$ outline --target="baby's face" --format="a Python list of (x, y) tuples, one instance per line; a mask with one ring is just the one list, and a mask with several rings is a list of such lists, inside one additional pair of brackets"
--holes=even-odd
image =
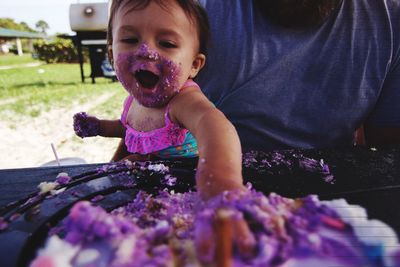
[(204, 55), (198, 53), (199, 45), (197, 30), (195, 26), (176, 2), (171, 0), (168, 4), (168, 10), (164, 9), (153, 1), (144, 9), (132, 10), (132, 5), (127, 0), (116, 13), (113, 22), (113, 40), (112, 47), (116, 70), (118, 78), (128, 92), (134, 96), (141, 104), (147, 107), (160, 107), (166, 105), (169, 101), (179, 90), (187, 79), (196, 75), (204, 63)]

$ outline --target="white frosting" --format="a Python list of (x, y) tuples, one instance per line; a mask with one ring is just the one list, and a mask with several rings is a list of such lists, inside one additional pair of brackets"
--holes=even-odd
[(50, 191), (51, 195), (57, 195), (65, 191), (66, 189), (66, 187), (56, 190), (52, 190)]
[(116, 255), (115, 259), (115, 263), (118, 264), (126, 264), (130, 262), (132, 253), (135, 249), (137, 239), (136, 239), (135, 235), (131, 235), (126, 238), (127, 239), (122, 240), (116, 251), (115, 255)]
[(147, 166), (148, 170), (157, 172), (161, 173), (165, 173), (169, 172), (169, 167), (164, 165), (165, 164), (151, 164)]
[(367, 213), (365, 209), (357, 205), (351, 205), (344, 199), (336, 199), (338, 200), (322, 201), (323, 204), (336, 211), (343, 221), (351, 225), (358, 240), (362, 243), (368, 246), (382, 246), (383, 252), (384, 266), (393, 267), (395, 263), (392, 261), (394, 253), (400, 251), (400, 246), (398, 238), (394, 230), (389, 226), (383, 222), (375, 219), (368, 220)]
[(44, 194), (55, 189), (59, 184), (56, 182), (41, 182), (38, 186), (38, 187), (40, 190), (40, 194)]
[(56, 177), (56, 178), (65, 177), (69, 177), (68, 173), (64, 172), (59, 173)]
[(62, 240), (58, 236), (54, 235), (47, 240), (46, 245), (44, 249), (39, 250), (39, 256), (32, 262), (30, 266), (33, 267), (40, 266), (40, 259), (46, 258), (52, 261), (53, 266), (62, 267), (72, 267), (71, 262), (73, 258), (79, 250), (80, 246), (74, 246)]
[(85, 249), (81, 251), (80, 252), (76, 259), (76, 264), (81, 265), (89, 264), (90, 263), (94, 261), (98, 258), (100, 257), (100, 253), (98, 250), (94, 249)]

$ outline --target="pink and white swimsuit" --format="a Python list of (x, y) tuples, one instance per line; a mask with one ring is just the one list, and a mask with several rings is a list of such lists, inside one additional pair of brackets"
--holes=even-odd
[[(121, 121), (126, 129), (125, 142), (127, 149), (130, 153), (149, 154), (153, 154), (161, 158), (193, 157), (198, 157), (197, 143), (193, 135), (186, 129), (171, 121), (169, 117), (169, 108), (168, 105), (164, 116), (165, 120), (165, 126), (161, 128), (156, 129), (146, 132), (138, 131), (131, 127), (127, 122), (127, 114), (133, 100), (133, 96), (129, 94), (124, 103), (124, 108), (121, 117)], [(181, 90), (190, 86), (194, 86), (200, 89), (198, 85), (193, 80), (187, 80), (182, 87)]]

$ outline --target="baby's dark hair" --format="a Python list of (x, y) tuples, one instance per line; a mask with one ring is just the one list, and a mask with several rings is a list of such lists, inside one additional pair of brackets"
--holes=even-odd
[[(207, 14), (203, 7), (199, 4), (198, 0), (175, 0), (195, 26), (196, 26), (199, 40), (199, 52), (206, 54), (206, 52), (210, 36), (210, 29)], [(110, 12), (108, 25), (107, 36), (107, 45), (110, 49), (113, 40), (112, 33), (112, 26), (115, 15), (124, 2), (125, 3), (130, 2), (132, 10), (138, 10), (146, 8), (150, 3), (150, 2), (154, 1), (163, 8), (168, 9), (168, 5), (170, 0), (112, 0), (110, 8)]]

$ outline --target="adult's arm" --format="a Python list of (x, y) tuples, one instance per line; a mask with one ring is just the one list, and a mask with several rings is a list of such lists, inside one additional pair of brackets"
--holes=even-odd
[(364, 127), (366, 143), (369, 145), (374, 146), (393, 144), (400, 144), (400, 128), (392, 128), (378, 127), (371, 125), (371, 126), (367, 124)]
[(396, 56), (383, 84), (379, 99), (375, 108), (366, 122), (364, 126), (366, 143), (368, 145), (377, 145), (400, 144), (400, 47)]

